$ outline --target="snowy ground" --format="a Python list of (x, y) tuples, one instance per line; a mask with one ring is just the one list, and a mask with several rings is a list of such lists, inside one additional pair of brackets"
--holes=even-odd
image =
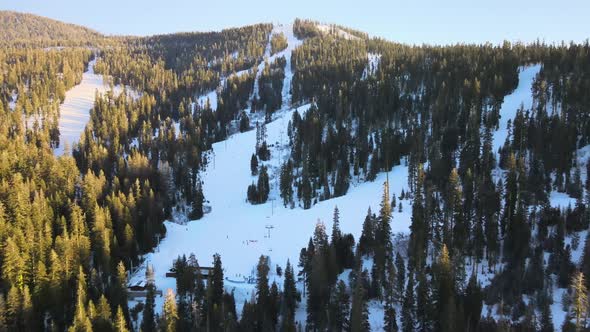
[(376, 53), (372, 53), (368, 52), (367, 55), (368, 62), (367, 66), (364, 71), (362, 76), (364, 80), (365, 79), (370, 76), (375, 74), (377, 71), (380, 63), (381, 57), (383, 55)]
[[(269, 169), (271, 188), (270, 199), (266, 204), (252, 205), (246, 201), (247, 186), (258, 179), (250, 174), (250, 159), (256, 145), (256, 132), (235, 133), (227, 140), (214, 144), (210, 153), (208, 169), (202, 174), (205, 196), (213, 210), (202, 219), (182, 225), (166, 221), (167, 234), (155, 251), (145, 256), (145, 262), (132, 276), (130, 283), (143, 280), (147, 264), (154, 266), (156, 277), (156, 286), (165, 293), (168, 288), (175, 289), (175, 278), (165, 278), (165, 273), (171, 268), (173, 260), (180, 255), (194, 253), (201, 266), (211, 266), (214, 253), (220, 253), (226, 279), (225, 286), (228, 291), (234, 290), (239, 312), (245, 300), (250, 300), (255, 285), (243, 283), (244, 277), (252, 276), (260, 255), (270, 256), (271, 268), (271, 279), (282, 283), (281, 279), (272, 274), (277, 264), (284, 268), (288, 259), (296, 267), (298, 261), (300, 249), (306, 246), (318, 221), (324, 222), (328, 232), (331, 228), (334, 208), (338, 206), (342, 231), (352, 233), (358, 241), (369, 205), (374, 212), (378, 211), (386, 173), (379, 174), (374, 182), (352, 184), (346, 196), (320, 202), (307, 211), (298, 206), (293, 209), (284, 207), (278, 193), (278, 175), (279, 167), (287, 152), (287, 125), (294, 111), (302, 113), (309, 109), (309, 104), (294, 109), (290, 109), (291, 63), (291, 51), (302, 43), (292, 34), (292, 25), (276, 25), (272, 33), (284, 33), (288, 40), (288, 48), (268, 58), (270, 64), (276, 57), (285, 56), (287, 61), (283, 93), (283, 109), (275, 113), (272, 123), (267, 124), (268, 143), (271, 147), (271, 160), (265, 163)], [(393, 215), (392, 228), (393, 233), (407, 233), (410, 225), (411, 203), (404, 199), (402, 213), (396, 208)], [(390, 192), (398, 196), (404, 188), (407, 192), (407, 166), (396, 166), (388, 175), (390, 180)], [(305, 321), (305, 308), (302, 302), (297, 314), (298, 320)], [(379, 317), (381, 309), (371, 307), (371, 317)], [(161, 310), (164, 298), (157, 297), (157, 311)]]
[(323, 24), (318, 24), (317, 27), (322, 33), (329, 34), (334, 34), (341, 38), (343, 38), (349, 40), (356, 40), (360, 39), (360, 38), (338, 27), (333, 25)]
[[(96, 91), (102, 94), (110, 89), (104, 80), (102, 75), (94, 74), (94, 66), (96, 59), (88, 63), (88, 69), (83, 75), (82, 82), (66, 92), (66, 96), (64, 101), (60, 107), (60, 117), (59, 121), (60, 141), (59, 147), (54, 150), (55, 155), (59, 156), (63, 154), (66, 144), (71, 148), (74, 143), (78, 141), (90, 117), (90, 111), (94, 105), (95, 95)], [(121, 89), (115, 86), (115, 93), (120, 93)]]
[[(512, 93), (504, 98), (500, 113), (499, 129), (494, 133), (493, 146), (495, 153), (503, 145), (508, 135), (507, 124), (509, 120), (513, 121), (518, 109), (523, 105), (525, 110), (531, 108), (533, 102), (532, 91), (532, 84), (541, 67), (540, 63), (522, 68), (519, 73), (519, 83), (517, 89)], [(564, 321), (567, 313), (563, 310), (562, 301), (562, 296), (568, 289), (558, 288), (555, 276), (553, 276), (554, 280), (553, 285), (553, 303), (551, 307), (553, 321), (555, 328), (560, 328)], [(552, 191), (549, 198), (550, 207), (565, 209), (569, 207), (574, 208), (577, 200), (567, 195), (569, 194)], [(587, 176), (585, 166), (590, 155), (590, 146), (581, 147), (577, 152), (577, 163), (581, 168), (583, 182)], [(586, 237), (587, 231), (583, 231), (578, 234), (580, 242), (577, 248), (572, 248), (572, 263), (579, 264), (581, 260), (583, 251), (583, 242)], [(480, 272), (479, 279), (484, 286), (488, 284), (493, 275)], [(566, 244), (571, 245), (574, 236), (573, 235), (567, 235), (565, 240)], [(496, 176), (502, 176), (503, 172), (499, 169), (496, 169)], [(486, 316), (488, 308), (484, 304), (484, 309), (481, 314)], [(546, 264), (549, 257), (549, 253), (544, 254)], [(492, 313), (495, 317), (499, 317), (493, 308)], [(528, 297), (525, 297), (525, 301), (528, 301)]]
[[(519, 82), (517, 88), (510, 94), (504, 97), (504, 100), (500, 110), (499, 129), (494, 133), (493, 142), (493, 150), (496, 154), (501, 146), (502, 147), (508, 135), (508, 120), (513, 121), (516, 115), (517, 111), (522, 105), (526, 109), (530, 109), (532, 105), (532, 84), (541, 67), (540, 63), (535, 65), (529, 66), (520, 69), (519, 74)], [(497, 155), (497, 160), (500, 160)]]
[[(338, 206), (342, 231), (353, 234), (357, 240), (361, 233), (363, 221), (369, 205), (374, 212), (378, 211), (382, 188), (387, 174), (381, 173), (374, 182), (353, 183), (346, 196), (320, 202), (307, 211), (299, 207), (292, 209), (283, 207), (278, 192), (278, 169), (288, 150), (285, 141), (287, 124), (293, 112), (305, 112), (310, 105), (290, 109), (290, 84), (293, 74), (290, 69), (290, 52), (302, 42), (293, 37), (291, 26), (275, 26), (273, 33), (283, 32), (288, 38), (290, 47), (272, 57), (285, 56), (287, 61), (285, 84), (283, 92), (283, 109), (274, 114), (273, 121), (267, 125), (268, 141), (273, 158), (265, 164), (269, 169), (271, 188), (270, 199), (266, 204), (252, 205), (246, 201), (246, 187), (257, 179), (250, 174), (249, 161), (255, 147), (256, 135), (255, 131), (234, 134), (227, 140), (214, 144), (210, 156), (210, 165), (203, 175), (205, 196), (213, 210), (202, 219), (182, 225), (166, 221), (167, 234), (155, 251), (145, 256), (145, 261), (131, 278), (131, 284), (144, 279), (146, 264), (154, 266), (156, 277), (156, 286), (165, 293), (168, 288), (175, 289), (175, 279), (164, 276), (179, 255), (195, 254), (201, 266), (211, 266), (213, 254), (220, 253), (224, 267), (226, 291), (234, 291), (239, 313), (244, 302), (252, 299), (255, 285), (244, 282), (244, 278), (254, 276), (256, 264), (260, 255), (269, 255), (271, 264), (271, 281), (283, 282), (274, 272), (276, 264), (284, 267), (288, 259), (296, 266), (301, 248), (306, 246), (316, 224), (323, 221), (328, 231), (331, 227), (334, 207)], [(534, 65), (520, 68), (518, 88), (506, 97), (500, 111), (499, 129), (494, 133), (493, 146), (495, 153), (503, 145), (508, 135), (507, 124), (515, 115), (520, 105), (530, 109), (532, 102), (531, 85), (541, 65)], [(408, 234), (411, 220), (411, 202), (404, 199), (402, 212), (394, 208), (392, 227), (393, 233)], [(402, 189), (407, 190), (407, 166), (401, 164), (388, 173), (391, 193), (398, 196)], [(373, 301), (369, 305), (370, 321), (373, 331), (382, 329), (383, 309), (381, 304)], [(562, 289), (554, 289), (554, 304), (552, 308), (555, 326), (560, 326), (565, 316), (560, 304)], [(554, 192), (550, 196), (551, 205), (564, 208), (576, 202), (565, 194)], [(301, 324), (305, 324), (305, 300), (297, 309), (296, 318)], [(378, 55), (369, 54), (369, 71), (379, 64)], [(493, 275), (479, 271), (478, 278), (485, 286)], [(574, 262), (579, 261), (582, 248), (581, 244), (572, 254)], [(579, 150), (579, 159), (586, 159), (590, 152), (588, 147)], [(161, 311), (164, 298), (159, 296), (156, 300), (157, 311)], [(208, 97), (214, 104), (216, 99), (212, 94), (201, 97), (200, 103)], [(346, 280), (349, 271), (345, 271), (340, 277)], [(502, 176), (502, 172), (497, 169), (496, 176)], [(262, 71), (263, 62), (257, 70)], [(481, 315), (488, 314), (485, 308)]]
[[(283, 207), (278, 194), (276, 174), (271, 175), (271, 201), (261, 205), (251, 205), (246, 200), (246, 188), (257, 178), (250, 175), (249, 161), (254, 149), (256, 136), (254, 131), (234, 135), (226, 142), (214, 143), (211, 166), (203, 175), (205, 196), (213, 210), (202, 219), (183, 225), (166, 222), (167, 234), (155, 252), (146, 255), (146, 263), (154, 266), (156, 275), (156, 286), (164, 291), (168, 288), (175, 289), (175, 278), (165, 278), (165, 274), (179, 255), (194, 253), (202, 266), (210, 266), (213, 254), (217, 253), (221, 255), (226, 277), (236, 280), (251, 275), (260, 255), (269, 255), (273, 269), (276, 263), (284, 267), (288, 258), (293, 264), (297, 264), (300, 249), (306, 246), (318, 220), (324, 222), (329, 231), (331, 227), (333, 210), (336, 205), (340, 209), (342, 231), (352, 233), (358, 239), (361, 233), (364, 218), (370, 205), (373, 211), (378, 211), (385, 174), (380, 174), (374, 182), (363, 183), (351, 188), (346, 196), (318, 203), (308, 210), (299, 208), (291, 209)], [(389, 174), (391, 192), (399, 195), (402, 188), (407, 191), (407, 166), (397, 166)], [(393, 233), (407, 232), (410, 224), (411, 211), (409, 201), (403, 201), (404, 208), (402, 213), (395, 211), (392, 224)], [(286, 130), (286, 125), (293, 111), (286, 111), (282, 118), (267, 125), (269, 142), (280, 141), (280, 132)], [(226, 289), (236, 289), (236, 300), (239, 307), (250, 298), (251, 285), (226, 282)], [(273, 149), (274, 158), (270, 163), (271, 169), (280, 162), (277, 149)], [(142, 279), (144, 272), (142, 268), (134, 277)], [(266, 226), (272, 226), (269, 239)], [(301, 107), (298, 111), (303, 111), (307, 107)]]

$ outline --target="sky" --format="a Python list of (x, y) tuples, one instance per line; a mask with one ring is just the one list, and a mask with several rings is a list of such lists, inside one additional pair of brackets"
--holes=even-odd
[(416, 0), (412, 1), (384, 0), (299, 0), (295, 1), (247, 0), (142, 0), (101, 0), (97, 1), (71, 0), (0, 0), (0, 9), (33, 13), (67, 22), (83, 25), (107, 34), (145, 35), (189, 31), (209, 31), (263, 22), (289, 22), (297, 17), (344, 25), (369, 33), (369, 35), (411, 44), (439, 44), (499, 42), (503, 40), (529, 42), (539, 39), (548, 42), (573, 41), (582, 42), (590, 38), (590, 0)]

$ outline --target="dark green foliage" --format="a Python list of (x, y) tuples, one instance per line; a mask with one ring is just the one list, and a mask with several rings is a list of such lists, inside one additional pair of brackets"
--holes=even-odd
[(279, 33), (277, 34), (273, 34), (271, 37), (270, 43), (271, 47), (271, 55), (273, 55), (285, 49), (288, 45), (288, 43), (286, 37), (283, 33)]
[(272, 64), (266, 63), (258, 81), (259, 91), (259, 98), (257, 104), (257, 109), (265, 110), (267, 122), (271, 120), (272, 114), (282, 106), (282, 96), (283, 82), (285, 77), (284, 68), (286, 65), (286, 61), (284, 57), (279, 57)]
[(251, 169), (251, 173), (253, 176), (258, 174), (258, 159), (256, 155), (257, 154), (253, 154), (251, 158), (250, 169)]
[(353, 332), (370, 331), (370, 326), (368, 318), (367, 293), (361, 281), (356, 281), (352, 297), (352, 301), (350, 313), (350, 331)]

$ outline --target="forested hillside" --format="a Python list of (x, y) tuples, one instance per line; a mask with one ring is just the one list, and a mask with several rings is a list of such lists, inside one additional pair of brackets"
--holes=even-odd
[(94, 43), (104, 38), (101, 34), (88, 28), (72, 24), (65, 23), (51, 19), (31, 14), (8, 11), (0, 11), (0, 43), (4, 45), (17, 43), (28, 44), (33, 44), (49, 46), (80, 45), (88, 45)]
[[(88, 29), (28, 14), (0, 12), (0, 194), (0, 331), (157, 331), (555, 331), (586, 331), (590, 281), (590, 161), (590, 44), (531, 44), (411, 46), (380, 39), (346, 27), (298, 19), (291, 25), (260, 24), (205, 33), (194, 32), (142, 37), (105, 37)], [(90, 61), (95, 60), (94, 70), (110, 83), (109, 92), (97, 95), (81, 139), (69, 152), (58, 158), (60, 107), (68, 90), (78, 85)], [(272, 242), (271, 229), (280, 240)]]

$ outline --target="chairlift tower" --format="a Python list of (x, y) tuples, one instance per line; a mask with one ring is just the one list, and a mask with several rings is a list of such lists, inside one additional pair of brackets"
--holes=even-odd
[(274, 227), (273, 225), (266, 225), (265, 227), (267, 230), (268, 231), (267, 238), (270, 238), (271, 236), (271, 230), (275, 228)]

